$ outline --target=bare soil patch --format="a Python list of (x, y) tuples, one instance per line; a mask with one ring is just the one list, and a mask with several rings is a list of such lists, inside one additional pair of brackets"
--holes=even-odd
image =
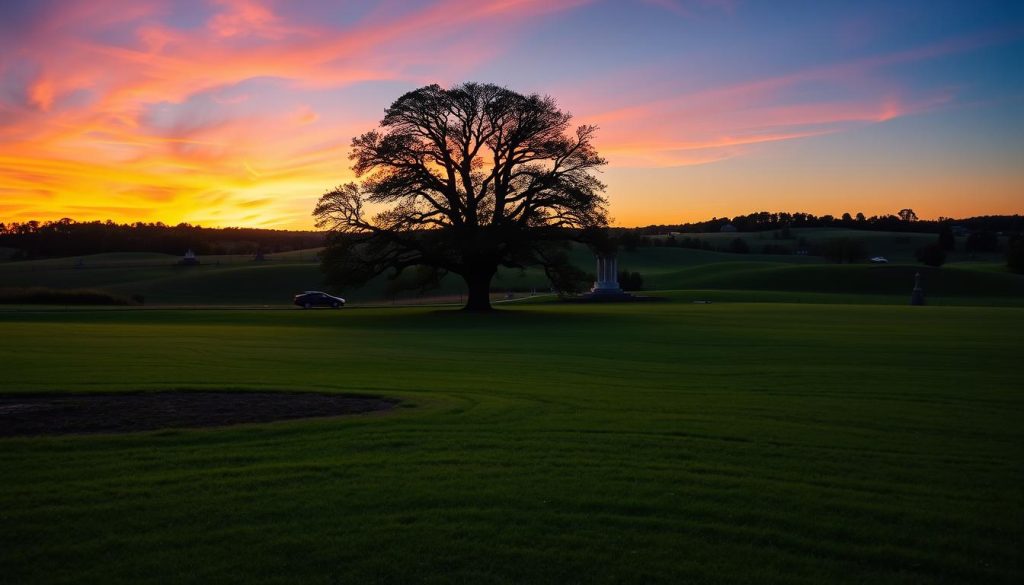
[(388, 410), (396, 406), (398, 400), (354, 395), (288, 392), (206, 391), (169, 391), (161, 392), (80, 394), (0, 395), (0, 437), (104, 433), (123, 433), (174, 428), (210, 427), (320, 417), (330, 417)]

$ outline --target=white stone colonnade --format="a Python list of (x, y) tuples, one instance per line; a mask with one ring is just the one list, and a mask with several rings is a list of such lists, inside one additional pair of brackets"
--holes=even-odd
[(604, 255), (598, 254), (596, 256), (597, 278), (591, 291), (593, 293), (620, 293), (622, 292), (617, 279), (618, 272), (617, 263), (617, 257), (613, 255)]

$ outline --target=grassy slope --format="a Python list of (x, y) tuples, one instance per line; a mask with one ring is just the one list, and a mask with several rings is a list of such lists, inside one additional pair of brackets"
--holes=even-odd
[(487, 317), (413, 309), (330, 312), (162, 311), (0, 312), (0, 350), (5, 389), (37, 392), (230, 387), (372, 392), (401, 396), (417, 405), (396, 415), (125, 436), (3, 440), (0, 450), (0, 569), (9, 583), (286, 582), (781, 583), (1020, 583), (1024, 576), (1019, 554), (1024, 534), (1024, 434), (1019, 423), (1024, 413), (1017, 362), (1024, 313), (1022, 309), (657, 303), (613, 306), (528, 305)]
[[(1024, 276), (1009, 274), (1002, 265), (990, 262), (960, 262), (936, 269), (909, 264), (839, 266), (822, 263), (820, 259), (802, 256), (741, 255), (676, 248), (652, 247), (621, 252), (619, 268), (642, 273), (647, 290), (722, 290), (773, 291), (793, 293), (830, 293), (876, 297), (876, 302), (886, 295), (905, 300), (916, 272), (922, 272), (930, 299), (939, 303), (960, 303), (963, 297), (985, 298), (984, 303), (1024, 304)], [(76, 267), (75, 258), (0, 264), (0, 287), (48, 286), (58, 288), (99, 288), (124, 296), (143, 294), (148, 304), (286, 304), (296, 291), (325, 288), (312, 250), (269, 256), (266, 263), (255, 263), (243, 256), (205, 257), (200, 267), (176, 267), (176, 258), (157, 254), (108, 254), (86, 257), (82, 268)], [(546, 290), (548, 286), (541, 270), (503, 270), (492, 284), (494, 290)], [(380, 277), (362, 288), (341, 288), (341, 293), (355, 303), (391, 299), (386, 278)], [(450, 275), (433, 295), (459, 295), (463, 289), (460, 278)], [(584, 247), (573, 250), (573, 262), (593, 272), (593, 257)], [(879, 234), (877, 238), (905, 238), (905, 234)], [(399, 299), (417, 296), (411, 291), (398, 294)], [(769, 300), (773, 295), (762, 295), (751, 300)]]
[[(761, 250), (765, 244), (772, 244), (795, 248), (800, 238), (804, 238), (810, 245), (820, 245), (831, 239), (838, 238), (849, 238), (863, 241), (868, 257), (880, 255), (894, 262), (914, 262), (916, 249), (937, 241), (937, 235), (925, 233), (872, 231), (837, 228), (797, 228), (791, 230), (791, 238), (787, 240), (774, 239), (774, 231), (733, 233), (724, 232), (683, 234), (678, 237), (694, 237), (711, 242), (717, 248), (724, 248), (734, 239), (738, 237), (746, 241), (752, 251), (756, 252)], [(956, 239), (957, 248), (960, 252), (951, 253), (948, 259), (952, 261), (962, 261), (978, 258), (988, 261), (1001, 261), (1001, 254), (987, 254), (973, 255), (962, 252), (966, 242), (965, 236)]]

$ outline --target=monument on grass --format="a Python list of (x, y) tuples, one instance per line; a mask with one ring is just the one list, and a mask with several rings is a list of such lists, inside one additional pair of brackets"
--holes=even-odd
[(919, 272), (915, 274), (915, 284), (912, 292), (911, 305), (914, 306), (921, 306), (925, 305), (925, 295), (923, 287), (921, 285), (921, 275)]
[(198, 258), (191, 248), (187, 250), (187, 251), (181, 260), (179, 260), (179, 265), (187, 266), (194, 265), (199, 265), (200, 263)]
[(620, 295), (625, 294), (618, 282), (617, 256), (615, 254), (599, 253), (595, 253), (597, 272), (596, 280), (590, 292), (593, 295), (607, 294), (614, 295)]
[(582, 301), (620, 301), (641, 300), (641, 297), (635, 297), (622, 289), (618, 281), (618, 269), (617, 258), (614, 252), (603, 252), (595, 251), (597, 273), (595, 282), (591, 290), (577, 298)]

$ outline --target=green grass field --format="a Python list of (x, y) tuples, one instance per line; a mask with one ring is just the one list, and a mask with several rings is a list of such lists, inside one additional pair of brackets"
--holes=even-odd
[[(778, 239), (779, 230), (769, 230), (757, 232), (711, 232), (678, 234), (678, 238), (696, 238), (709, 242), (716, 248), (725, 248), (732, 240), (739, 238), (745, 241), (752, 252), (760, 252), (766, 244), (783, 246), (795, 250), (801, 238), (812, 246), (824, 244), (828, 240), (838, 238), (849, 238), (862, 241), (868, 257), (882, 255), (892, 262), (907, 263), (914, 262), (916, 249), (936, 241), (937, 234), (910, 232), (893, 232), (862, 230), (839, 228), (795, 228), (790, 230), (790, 239)], [(973, 260), (996, 261), (1000, 260), (1000, 255), (996, 253), (971, 254), (964, 251), (967, 237), (957, 237), (956, 242), (956, 251), (949, 254), (948, 261), (955, 262)]]
[(699, 305), (677, 302), (600, 305), (524, 304), (484, 316), (434, 309), (353, 309), (341, 311), (153, 310), (0, 310), (0, 351), (4, 390), (30, 392), (233, 388), (360, 392), (400, 397), (409, 407), (384, 415), (113, 436), (3, 439), (0, 443), (0, 571), (4, 583), (873, 583), (1020, 583), (1024, 578), (1024, 408), (1019, 365), (1024, 308), (719, 303)]
[[(744, 300), (763, 302), (788, 299), (801, 301), (817, 294), (836, 295), (871, 303), (906, 302), (914, 281), (914, 274), (921, 271), (931, 303), (942, 305), (978, 304), (989, 305), (1024, 305), (1024, 275), (1010, 274), (1002, 261), (961, 258), (937, 269), (906, 261), (883, 265), (868, 264), (840, 265), (825, 263), (821, 258), (795, 255), (739, 254), (665, 247), (647, 247), (619, 253), (619, 268), (642, 273), (646, 290), (745, 291)], [(21, 262), (0, 262), (0, 287), (37, 287), (97, 289), (124, 297), (143, 296), (147, 305), (287, 305), (297, 291), (326, 288), (313, 250), (307, 250), (267, 256), (267, 262), (254, 262), (247, 256), (206, 256), (199, 267), (176, 266), (177, 257), (160, 254), (112, 254)], [(360, 288), (344, 286), (332, 289), (355, 304), (409, 302), (421, 296), (417, 291), (389, 292), (387, 279), (381, 276)], [(493, 291), (547, 291), (550, 287), (540, 269), (520, 270), (502, 269), (492, 283)], [(899, 234), (856, 232), (888, 251), (894, 259), (930, 234)], [(457, 276), (449, 275), (438, 290), (427, 292), (427, 296), (457, 299), (465, 286)], [(579, 245), (572, 250), (573, 262), (585, 270), (593, 272), (593, 254)], [(799, 230), (805, 237), (821, 239), (842, 234), (845, 230)]]

